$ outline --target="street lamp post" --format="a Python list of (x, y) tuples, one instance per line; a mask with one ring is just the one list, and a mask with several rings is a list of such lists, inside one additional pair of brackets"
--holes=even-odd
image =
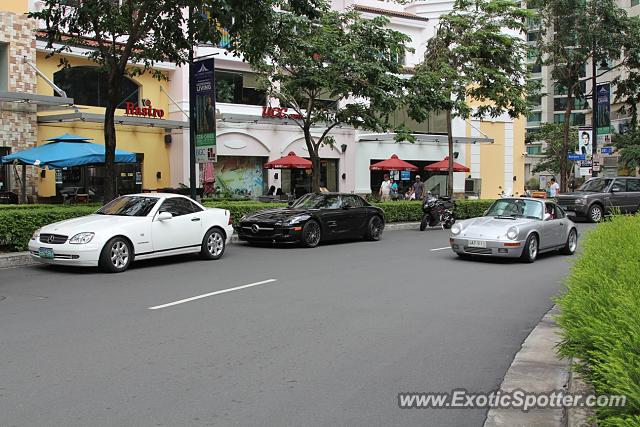
[(189, 6), (189, 50), (189, 85), (188, 83), (189, 91), (189, 160), (190, 158), (189, 169), (190, 196), (194, 201), (196, 198), (196, 160), (195, 151), (196, 143), (195, 102), (192, 84), (192, 80), (194, 63), (194, 37), (192, 25), (193, 11), (193, 7)]
[(592, 177), (598, 177), (598, 172), (596, 171), (594, 159), (596, 158), (597, 148), (597, 89), (596, 91), (597, 83), (597, 71), (595, 54), (596, 48), (596, 44), (595, 39), (593, 43), (592, 64), (592, 118), (591, 122), (592, 126)]

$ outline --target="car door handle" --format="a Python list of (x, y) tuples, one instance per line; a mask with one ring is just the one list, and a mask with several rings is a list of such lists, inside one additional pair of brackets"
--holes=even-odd
[(200, 218), (192, 218), (191, 221), (194, 222), (196, 221), (200, 221)]

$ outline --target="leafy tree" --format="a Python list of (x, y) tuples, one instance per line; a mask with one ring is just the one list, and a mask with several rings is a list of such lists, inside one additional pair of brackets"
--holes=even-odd
[(415, 68), (415, 74), (409, 82), (408, 107), (409, 115), (421, 123), (435, 112), (446, 112), (449, 153), (448, 195), (453, 193), (453, 140), (451, 120), (455, 117), (467, 118), (472, 117), (482, 118), (496, 117), (506, 112), (514, 118), (527, 112), (527, 94), (533, 91), (533, 84), (528, 82), (526, 64), (527, 44), (517, 35), (524, 30), (529, 12), (510, 0), (456, 0), (452, 12), (441, 16), (435, 36), (428, 41), (424, 61)]
[[(252, 62), (253, 67), (260, 73), (270, 96), (278, 100), (281, 106), (290, 109), (289, 119), (302, 130), (309, 155), (313, 164), (312, 191), (320, 191), (320, 164), (319, 149), (324, 145), (332, 146), (336, 143), (330, 133), (336, 126), (345, 125), (381, 132), (390, 129), (389, 114), (401, 106), (403, 81), (399, 76), (403, 66), (395, 59), (406, 51), (404, 44), (410, 39), (401, 33), (387, 28), (388, 20), (381, 16), (367, 21), (353, 11), (343, 13), (332, 11), (324, 13), (318, 20), (287, 14), (280, 15), (279, 28), (290, 37), (282, 38), (257, 61)], [(311, 132), (313, 127), (325, 128), (318, 137)]]
[[(555, 123), (545, 123), (529, 138), (536, 141), (542, 141), (546, 146), (543, 154), (543, 158), (532, 170), (533, 173), (548, 172), (558, 175), (561, 173), (561, 161), (564, 150), (564, 125)], [(578, 132), (576, 128), (570, 128), (570, 136), (568, 149), (572, 152), (576, 152), (577, 148)], [(573, 162), (569, 162), (571, 169), (573, 169)]]
[(625, 167), (635, 169), (640, 167), (640, 130), (634, 129), (629, 132), (621, 134), (613, 134), (612, 144), (619, 150), (619, 162)]
[[(538, 42), (541, 64), (552, 67), (551, 76), (566, 92), (566, 106), (564, 112), (562, 150), (558, 151), (561, 191), (566, 191), (569, 177), (571, 173), (571, 165), (567, 158), (571, 142), (570, 132), (571, 122), (571, 114), (574, 108), (576, 99), (583, 100), (590, 94), (585, 93), (585, 69), (590, 62), (594, 61), (598, 64), (607, 60), (618, 61), (617, 68), (626, 61), (623, 47), (629, 34), (629, 21), (624, 10), (617, 5), (615, 0), (568, 1), (564, 0), (541, 0), (539, 12), (542, 34)], [(637, 38), (634, 43), (640, 42)]]
[[(316, 6), (324, 6), (323, 0), (266, 0), (262, 1), (232, 0), (126, 0), (120, 2), (109, 0), (83, 0), (68, 6), (71, 2), (59, 0), (44, 0), (44, 6), (41, 11), (30, 13), (31, 17), (41, 20), (46, 26), (47, 42), (52, 55), (69, 51), (73, 47), (85, 48), (87, 58), (94, 62), (105, 75), (108, 82), (108, 93), (104, 126), (105, 152), (105, 202), (115, 198), (115, 159), (116, 137), (114, 115), (119, 102), (120, 89), (126, 77), (134, 77), (150, 71), (156, 79), (167, 79), (166, 75), (152, 68), (155, 62), (168, 61), (181, 65), (187, 62), (189, 51), (196, 41), (216, 43), (227, 33), (233, 35), (229, 49), (251, 59), (275, 41), (277, 34), (274, 27), (277, 7), (285, 7), (293, 12), (317, 16)], [(191, 8), (197, 13), (187, 14), (187, 8)], [(63, 56), (61, 63), (66, 64)]]

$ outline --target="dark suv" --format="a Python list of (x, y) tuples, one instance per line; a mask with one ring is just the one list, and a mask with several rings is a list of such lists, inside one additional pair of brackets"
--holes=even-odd
[(592, 222), (598, 222), (614, 208), (622, 213), (636, 213), (640, 206), (640, 178), (634, 177), (618, 177), (612, 178), (600, 177), (590, 179), (583, 184), (576, 192), (557, 195), (558, 204), (568, 212), (573, 212), (578, 217), (584, 217)]

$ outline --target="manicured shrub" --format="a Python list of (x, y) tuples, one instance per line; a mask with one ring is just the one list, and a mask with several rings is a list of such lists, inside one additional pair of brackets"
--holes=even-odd
[(93, 213), (97, 208), (94, 206), (76, 206), (71, 207), (51, 206), (46, 209), (39, 208), (29, 209), (0, 210), (0, 245), (6, 246), (11, 250), (25, 250), (30, 239), (34, 231), (43, 226), (52, 223)]
[(601, 224), (589, 233), (582, 244), (583, 251), (572, 268), (567, 281), (567, 292), (557, 300), (562, 311), (557, 320), (563, 330), (563, 341), (558, 349), (561, 356), (578, 358), (581, 362), (577, 368), (593, 385), (597, 394), (626, 395), (626, 406), (622, 408), (597, 408), (598, 426), (640, 426), (640, 255), (640, 217), (618, 216), (609, 221)]

